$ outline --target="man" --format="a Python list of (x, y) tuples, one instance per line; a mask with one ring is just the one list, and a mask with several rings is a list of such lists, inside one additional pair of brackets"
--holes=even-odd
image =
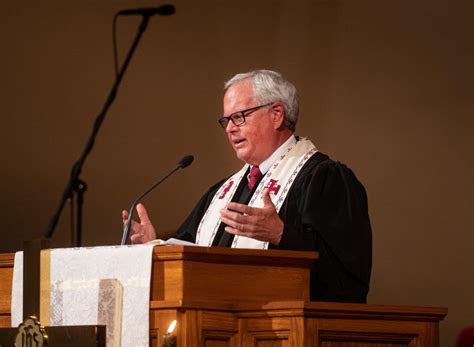
[[(207, 246), (216, 246), (265, 249), (270, 248), (296, 250), (319, 251), (320, 258), (311, 269), (311, 300), (351, 302), (365, 302), (368, 291), (371, 267), (371, 231), (367, 208), (367, 200), (365, 190), (350, 169), (319, 152), (309, 140), (294, 136), (298, 115), (298, 101), (295, 87), (278, 73), (266, 70), (259, 70), (235, 76), (224, 85), (224, 116), (219, 119), (238, 158), (246, 163), (240, 171), (210, 188), (173, 237)], [(143, 205), (137, 205), (140, 223), (133, 221), (131, 239), (133, 243), (143, 243), (156, 238), (156, 234)], [(121, 216), (125, 222), (129, 214), (124, 210)]]

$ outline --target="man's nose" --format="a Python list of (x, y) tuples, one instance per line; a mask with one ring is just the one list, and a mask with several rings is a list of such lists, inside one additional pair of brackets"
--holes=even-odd
[(240, 128), (234, 124), (230, 119), (226, 127), (226, 132), (229, 133), (237, 131)]

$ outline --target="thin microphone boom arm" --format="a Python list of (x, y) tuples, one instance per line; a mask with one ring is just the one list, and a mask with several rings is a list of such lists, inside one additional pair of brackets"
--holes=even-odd
[[(138, 29), (137, 34), (132, 44), (114, 83), (101, 112), (100, 112), (95, 121), (92, 132), (79, 159), (72, 167), (70, 177), (63, 194), (58, 207), (49, 224), (45, 236), (47, 238), (51, 238), (53, 235), (60, 216), (67, 200), (74, 196), (75, 187), (79, 185), (80, 180), (79, 177), (86, 159), (93, 147), (95, 140), (108, 111), (114, 100), (124, 75), (141, 38), (147, 27), (149, 22), (150, 16), (144, 15)], [(76, 242), (75, 246), (81, 246), (81, 230), (76, 230), (77, 234)]]
[(175, 172), (180, 169), (184, 168), (190, 165), (195, 157), (190, 155), (184, 157), (173, 170), (163, 177), (144, 192), (137, 198), (133, 202), (128, 213), (128, 217), (127, 221), (124, 226), (124, 230), (122, 238), (121, 245), (125, 245), (128, 241), (130, 234), (131, 225), (132, 221), (133, 213), (138, 202), (149, 193), (170, 176)]
[(117, 15), (123, 16), (136, 15), (146, 15), (150, 16), (158, 14), (160, 15), (164, 15), (165, 16), (174, 14), (176, 8), (172, 5), (166, 4), (168, 5), (163, 5), (159, 7), (153, 7), (139, 8), (122, 10), (117, 13)]

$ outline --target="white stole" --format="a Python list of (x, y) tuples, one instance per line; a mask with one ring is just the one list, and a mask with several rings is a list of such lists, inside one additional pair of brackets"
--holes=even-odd
[[(269, 188), (270, 192), (270, 197), (278, 213), (297, 175), (306, 162), (318, 150), (308, 139), (302, 138), (292, 146), (290, 146), (286, 151), (271, 167), (260, 182), (248, 205), (254, 207), (263, 207), (262, 193), (265, 188)], [(211, 246), (220, 224), (220, 210), (228, 205), (234, 195), (236, 190), (249, 166), (247, 163), (242, 169), (228, 179), (219, 189), (213, 198), (198, 227), (196, 238), (196, 244), (204, 246)], [(268, 249), (268, 242), (261, 241), (242, 236), (235, 235), (231, 248), (241, 248), (264, 249)]]

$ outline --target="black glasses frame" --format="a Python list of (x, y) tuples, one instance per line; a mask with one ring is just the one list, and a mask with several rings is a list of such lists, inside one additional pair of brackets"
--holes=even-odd
[(229, 122), (230, 120), (234, 125), (238, 126), (242, 126), (245, 122), (245, 118), (249, 116), (254, 112), (264, 107), (272, 105), (275, 102), (272, 102), (265, 104), (254, 107), (240, 111), (234, 113), (228, 116), (224, 116), (218, 119), (219, 124), (220, 124), (223, 129), (226, 129)]

